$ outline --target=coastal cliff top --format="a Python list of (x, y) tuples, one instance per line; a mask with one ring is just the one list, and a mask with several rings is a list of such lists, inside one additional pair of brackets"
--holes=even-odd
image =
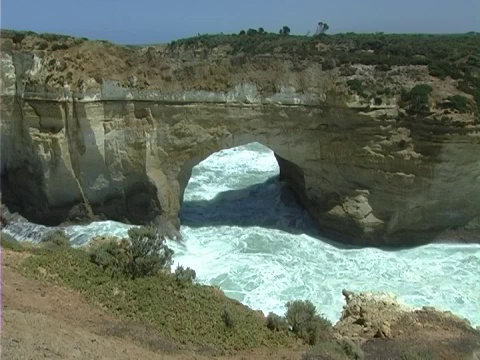
[[(407, 92), (420, 85), (411, 96), (418, 100), (433, 88), (432, 98), (447, 107), (463, 112), (479, 113), (480, 95), (480, 33), (443, 35), (365, 34), (352, 33), (315, 36), (298, 36), (256, 32), (240, 35), (201, 35), (160, 45), (118, 45), (102, 40), (93, 41), (62, 35), (2, 30), (0, 39), (3, 57), (18, 54), (11, 64), (17, 69), (17, 80), (24, 77), (25, 91), (35, 95), (62, 91), (67, 86), (71, 91), (84, 94), (97, 91), (108, 81), (114, 81), (119, 87), (136, 91), (157, 90), (167, 93), (181, 92), (185, 90), (219, 92), (231, 91), (239, 84), (255, 84), (259, 94), (270, 95), (285, 91), (319, 95), (334, 92), (342, 98), (356, 96), (353, 101), (361, 108)], [(25, 71), (25, 75), (18, 75), (18, 69), (32, 69), (37, 62), (36, 71)], [(293, 75), (285, 79), (285, 73)]]

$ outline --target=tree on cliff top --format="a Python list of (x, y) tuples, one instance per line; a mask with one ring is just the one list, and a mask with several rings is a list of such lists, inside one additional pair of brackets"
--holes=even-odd
[(287, 36), (288, 35), (289, 35), (291, 30), (290, 29), (288, 26), (284, 26), (282, 27), (284, 28), (280, 29), (279, 34)]
[(329, 29), (329, 25), (328, 24), (323, 22), (319, 22), (317, 26), (317, 29), (315, 35), (320, 35), (325, 33)]

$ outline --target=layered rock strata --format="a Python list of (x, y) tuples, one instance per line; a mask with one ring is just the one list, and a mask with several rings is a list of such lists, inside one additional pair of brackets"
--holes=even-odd
[[(348, 73), (337, 67), (327, 71), (317, 57), (298, 59), (294, 56), (230, 54), (223, 48), (174, 51), (164, 46), (129, 48), (106, 43), (67, 38), (50, 42), (34, 34), (20, 38), (2, 38), (1, 71), (1, 169), (3, 199), (12, 212), (16, 211), (32, 221), (53, 225), (71, 219), (104, 218), (135, 223), (167, 221), (179, 227), (178, 215), (184, 191), (194, 166), (216, 151), (257, 141), (275, 151), (281, 173), (323, 230), (345, 241), (371, 245), (400, 245), (431, 240), (443, 230), (465, 226), (480, 215), (480, 127), (473, 112), (444, 111), (441, 105), (449, 95), (462, 95), (474, 106), (475, 98), (458, 90), (457, 81), (450, 78), (442, 80), (430, 75), (426, 66), (394, 66), (385, 72), (373, 66), (352, 64)], [(419, 84), (432, 86), (427, 113), (414, 114), (406, 110), (401, 93)], [(368, 94), (352, 90), (347, 83), (353, 79), (361, 81)], [(392, 90), (389, 95), (368, 96), (387, 86)], [(319, 46), (319, 58), (325, 49)]]

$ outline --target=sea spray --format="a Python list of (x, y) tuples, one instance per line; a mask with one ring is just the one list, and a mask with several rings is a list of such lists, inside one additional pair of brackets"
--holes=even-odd
[[(433, 306), (442, 310), (448, 310), (471, 321), (474, 326), (480, 325), (480, 244), (434, 244), (408, 249), (396, 250), (347, 246), (323, 239), (318, 235), (308, 214), (292, 195), (287, 184), (278, 179), (278, 166), (272, 152), (259, 144), (250, 144), (245, 146), (222, 151), (214, 154), (194, 168), (186, 191), (181, 213), (183, 242), (167, 242), (175, 251), (175, 262), (195, 269), (199, 281), (206, 284), (219, 285), (228, 296), (239, 300), (252, 308), (284, 314), (284, 303), (293, 299), (309, 299), (332, 321), (338, 320), (344, 302), (340, 291), (345, 288), (355, 291), (392, 292), (406, 304), (414, 307)], [(75, 246), (85, 245), (93, 236), (104, 235), (124, 237), (131, 226), (111, 221), (103, 221), (84, 226), (72, 226), (64, 229)], [(48, 228), (37, 225), (21, 225), (17, 227), (7, 227), (7, 231), (23, 240), (38, 241)]]

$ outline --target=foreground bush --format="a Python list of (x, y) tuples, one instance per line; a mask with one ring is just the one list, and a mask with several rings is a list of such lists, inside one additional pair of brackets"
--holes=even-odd
[(196, 274), (195, 270), (191, 269), (190, 267), (184, 268), (183, 266), (179, 265), (178, 265), (175, 271), (174, 276), (177, 281), (177, 282), (185, 284), (186, 283), (193, 283), (196, 278)]
[(104, 242), (92, 247), (90, 258), (92, 262), (98, 265), (105, 271), (110, 271), (113, 276), (127, 275), (133, 278), (142, 277), (158, 274), (162, 271), (170, 268), (172, 264), (173, 251), (165, 244), (165, 240), (159, 236), (154, 228), (148, 227), (142, 227), (138, 228), (133, 228), (128, 231), (129, 239), (118, 240), (114, 239), (108, 239)]
[(2, 248), (11, 250), (16, 251), (22, 251), (25, 249), (24, 248), (20, 242), (10, 235), (4, 232), (0, 232), (0, 244)]
[[(80, 249), (60, 248), (56, 251), (51, 251), (28, 257), (22, 264), (22, 273), (26, 276), (45, 280), (44, 276), (38, 270), (43, 267), (51, 276), (50, 281), (81, 291), (90, 303), (101, 304), (104, 309), (123, 320), (133, 323), (140, 323), (149, 327), (158, 334), (177, 343), (190, 344), (220, 354), (225, 351), (248, 349), (264, 346), (272, 347), (293, 345), (293, 339), (283, 332), (271, 332), (265, 325), (265, 320), (258, 313), (223, 295), (212, 287), (195, 284), (183, 287), (170, 272), (162, 271), (152, 276), (138, 277), (134, 280), (129, 276), (120, 276), (112, 278), (110, 274), (90, 260), (90, 254)], [(233, 321), (233, 327), (228, 327), (229, 321)]]
[(319, 339), (328, 338), (332, 332), (332, 325), (330, 321), (318, 315), (315, 306), (309, 301), (296, 300), (287, 303), (286, 319), (291, 328), (292, 331), (295, 335), (311, 345), (317, 343)]
[(288, 324), (285, 318), (276, 314), (272, 312), (270, 312), (267, 317), (267, 326), (270, 330), (275, 331), (287, 331), (288, 329)]
[(44, 236), (41, 241), (44, 244), (49, 244), (57, 246), (67, 247), (70, 246), (70, 242), (67, 236), (63, 230), (53, 230), (44, 235)]
[(302, 356), (302, 360), (342, 360), (346, 359), (357, 360), (364, 360), (365, 358), (364, 353), (360, 347), (352, 341), (348, 339), (334, 341), (336, 340), (324, 341), (318, 343), (313, 347), (306, 351), (306, 353)]
[(114, 239), (108, 239), (102, 243), (92, 246), (90, 254), (90, 261), (99, 266), (104, 271), (111, 272), (112, 277), (117, 277), (126, 274), (128, 271), (128, 265), (130, 258), (129, 251), (131, 246), (127, 240), (121, 240), (113, 238)]

